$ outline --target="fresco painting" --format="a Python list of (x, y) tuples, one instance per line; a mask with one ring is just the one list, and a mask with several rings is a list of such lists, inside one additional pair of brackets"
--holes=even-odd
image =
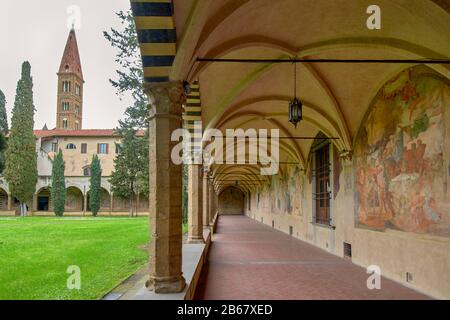
[(448, 82), (426, 67), (416, 67), (405, 71), (389, 82), (380, 90), (361, 129), (355, 144), (355, 213), (358, 226), (379, 230), (394, 229), (409, 232), (450, 237), (450, 201), (448, 164), (450, 163), (450, 87)]
[(300, 167), (294, 166), (290, 166), (284, 171), (280, 171), (280, 175), (272, 176), (270, 183), (266, 184), (261, 191), (262, 199), (262, 209), (277, 214), (289, 214), (297, 216), (301, 216), (303, 213), (302, 208), (303, 176)]

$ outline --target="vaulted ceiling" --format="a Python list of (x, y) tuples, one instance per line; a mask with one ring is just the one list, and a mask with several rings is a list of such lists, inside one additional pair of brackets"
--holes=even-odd
[[(202, 101), (202, 118), (205, 128), (217, 128), (223, 130), (229, 128), (280, 128), (282, 136), (314, 136), (320, 131), (331, 137), (339, 137), (335, 142), (340, 151), (352, 150), (353, 142), (371, 102), (383, 83), (412, 64), (351, 64), (303, 63), (298, 65), (298, 95), (304, 103), (304, 120), (296, 130), (287, 120), (287, 103), (293, 96), (293, 66), (289, 64), (253, 64), (196, 62), (197, 58), (273, 59), (294, 57), (303, 58), (364, 59), (450, 59), (450, 23), (449, 2), (440, 0), (378, 0), (376, 4), (382, 9), (382, 30), (369, 30), (365, 23), (369, 16), (366, 11), (373, 1), (353, 0), (173, 0), (173, 14), (178, 39), (177, 52), (170, 73), (170, 79), (177, 80), (199, 81)], [(283, 151), (281, 161), (297, 161), (305, 168), (312, 140), (287, 140), (281, 142)], [(429, 65), (437, 71), (450, 79), (449, 65)], [(257, 172), (252, 168), (242, 166), (240, 170), (251, 174)], [(216, 170), (235, 172), (236, 168), (216, 168)]]

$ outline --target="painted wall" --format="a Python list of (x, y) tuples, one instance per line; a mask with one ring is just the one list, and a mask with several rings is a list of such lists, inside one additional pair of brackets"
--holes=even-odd
[(446, 130), (450, 125), (450, 86), (436, 75), (422, 68), (416, 68), (404, 72), (389, 82), (381, 89), (374, 102), (360, 133), (355, 146), (356, 204), (355, 214), (359, 226), (377, 230), (393, 229), (410, 232), (450, 237), (450, 199), (447, 188), (450, 170), (450, 136)]
[[(344, 242), (352, 244), (352, 262), (363, 267), (378, 265), (384, 276), (436, 298), (450, 299), (450, 185), (450, 89), (449, 82), (426, 67), (416, 67), (400, 74), (389, 81), (382, 87), (373, 101), (356, 140), (353, 159), (341, 159), (334, 147), (330, 147), (333, 172), (331, 176), (332, 196), (332, 228), (313, 223), (313, 179), (309, 179), (311, 167), (310, 163), (306, 173), (290, 169), (273, 178), (265, 187), (250, 193), (250, 208), (246, 205), (246, 214), (254, 219), (339, 256), (344, 257)], [(290, 193), (297, 203), (291, 213), (284, 204), (283, 196), (289, 189), (284, 182), (286, 177), (295, 182)], [(413, 280), (408, 282), (405, 277), (407, 272), (413, 275)], [(277, 202), (282, 204), (280, 209)]]

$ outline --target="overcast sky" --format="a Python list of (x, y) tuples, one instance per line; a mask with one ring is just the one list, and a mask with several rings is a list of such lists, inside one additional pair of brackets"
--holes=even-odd
[(76, 30), (85, 81), (84, 92), (84, 115), (83, 128), (115, 128), (130, 101), (127, 96), (121, 101), (110, 84), (108, 80), (115, 77), (115, 51), (103, 37), (102, 32), (113, 27), (120, 27), (120, 23), (114, 12), (129, 9), (129, 0), (50, 0), (32, 1), (0, 0), (0, 89), (6, 94), (8, 116), (10, 120), (13, 105), (16, 87), (20, 75), (21, 63), (27, 59), (31, 64), (34, 87), (34, 101), (37, 111), (35, 115), (35, 128), (40, 129), (46, 122), (50, 129), (55, 127), (56, 118), (57, 86), (57, 73), (69, 32), (67, 20), (72, 16), (66, 12), (71, 5), (77, 5), (81, 10), (81, 24), (80, 29)]

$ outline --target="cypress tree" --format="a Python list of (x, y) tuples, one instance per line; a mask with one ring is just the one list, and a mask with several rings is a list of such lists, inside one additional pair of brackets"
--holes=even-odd
[(26, 203), (32, 199), (34, 194), (38, 177), (37, 168), (36, 143), (33, 131), (34, 125), (34, 114), (35, 110), (33, 102), (33, 83), (31, 75), (31, 67), (29, 62), (24, 62), (22, 66), (22, 74), (17, 86), (15, 100), (12, 115), (11, 130), (6, 153), (6, 166), (4, 176), (9, 185), (12, 196), (19, 200), (21, 209), (21, 215), (24, 216), (28, 213)]
[(4, 93), (0, 90), (0, 133), (3, 133), (1, 134), (5, 135), (7, 134), (9, 129), (8, 126), (8, 122), (6, 108), (6, 101)]
[(97, 216), (100, 208), (100, 197), (101, 183), (101, 179), (102, 171), (100, 161), (97, 155), (94, 155), (92, 161), (91, 166), (90, 189), (89, 193), (90, 199), (90, 206), (93, 216)]
[(2, 174), (5, 167), (5, 154), (4, 154), (7, 144), (5, 136), (1, 133), (0, 134), (0, 174)]
[(6, 148), (6, 140), (5, 136), (8, 132), (8, 123), (6, 109), (6, 101), (5, 96), (1, 90), (0, 91), (0, 174), (3, 173), (4, 168), (5, 164), (5, 157), (4, 152)]
[(66, 195), (65, 174), (64, 176), (65, 168), (65, 163), (63, 159), (63, 155), (61, 149), (56, 156), (53, 162), (52, 167), (52, 182), (51, 195), (53, 207), (56, 216), (61, 216), (64, 214), (65, 206)]

